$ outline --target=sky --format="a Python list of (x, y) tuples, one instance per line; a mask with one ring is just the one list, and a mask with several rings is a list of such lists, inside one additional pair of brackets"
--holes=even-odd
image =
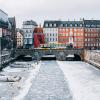
[(63, 20), (67, 21), (68, 19), (71, 20), (80, 20), (80, 18), (91, 19), (100, 19), (100, 0), (0, 0), (0, 9), (1, 9), (8, 14), (9, 17), (11, 17), (15, 16), (16, 20), (17, 27), (19, 28), (23, 27), (22, 26), (23, 21), (29, 20), (33, 20), (37, 22), (38, 25), (43, 24), (43, 21), (46, 20)]

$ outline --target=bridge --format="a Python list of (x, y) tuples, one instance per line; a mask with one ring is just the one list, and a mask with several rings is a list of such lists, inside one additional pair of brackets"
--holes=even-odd
[(52, 49), (48, 48), (50, 49), (16, 49), (14, 52), (15, 56), (17, 57), (23, 55), (31, 55), (37, 58), (37, 59), (41, 59), (43, 56), (48, 55), (55, 55), (56, 59), (59, 60), (66, 60), (66, 58), (69, 54), (72, 55), (78, 56), (82, 59), (80, 60), (84, 60), (84, 49)]

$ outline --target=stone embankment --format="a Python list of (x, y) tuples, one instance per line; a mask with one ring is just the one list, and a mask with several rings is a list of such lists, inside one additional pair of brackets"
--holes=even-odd
[(98, 50), (85, 50), (84, 55), (84, 60), (93, 65), (99, 68), (100, 70), (100, 51)]

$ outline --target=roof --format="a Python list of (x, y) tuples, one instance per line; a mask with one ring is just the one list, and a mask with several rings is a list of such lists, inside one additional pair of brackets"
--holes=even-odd
[(61, 21), (61, 23), (59, 27), (82, 27), (83, 25), (83, 21)]
[(39, 27), (34, 29), (34, 33), (43, 33), (43, 28)]
[(27, 21), (25, 21), (24, 20), (23, 25), (32, 25), (37, 26), (37, 23), (35, 21), (31, 20)]
[(4, 12), (4, 11), (0, 9), (1, 12), (7, 15), (8, 15), (8, 14)]
[(8, 20), (12, 27), (16, 27), (16, 24), (15, 17), (11, 17), (9, 18), (8, 19)]
[(18, 32), (22, 34), (23, 36), (24, 33), (22, 29), (16, 28), (16, 32)]
[(100, 20), (84, 20), (84, 27), (89, 28), (100, 28)]
[[(55, 21), (57, 20), (53, 21), (47, 20), (48, 21), (44, 21), (44, 23), (43, 27), (46, 28), (48, 27), (46, 26), (48, 24), (52, 24), (54, 26), (51, 26), (56, 28), (57, 28), (61, 22), (62, 21)], [(57, 25), (55, 27), (54, 23), (55, 24)], [(49, 28), (50, 26), (49, 25), (48, 26)]]
[[(46, 28), (52, 28), (65, 27), (82, 27), (83, 25), (83, 21), (44, 21), (44, 23), (43, 27)], [(50, 25), (51, 24), (53, 25)], [(55, 24), (57, 25), (54, 25)]]

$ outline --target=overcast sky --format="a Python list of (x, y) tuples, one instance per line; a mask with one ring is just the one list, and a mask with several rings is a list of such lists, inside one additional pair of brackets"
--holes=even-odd
[(46, 20), (75, 20), (73, 19), (79, 20), (84, 17), (86, 19), (100, 19), (100, 0), (0, 0), (0, 9), (1, 9), (7, 13), (10, 18), (10, 16), (14, 16), (16, 17), (17, 27), (22, 27), (22, 22), (25, 20), (31, 20), (31, 19), (35, 21), (39, 24), (43, 24), (43, 21)]

